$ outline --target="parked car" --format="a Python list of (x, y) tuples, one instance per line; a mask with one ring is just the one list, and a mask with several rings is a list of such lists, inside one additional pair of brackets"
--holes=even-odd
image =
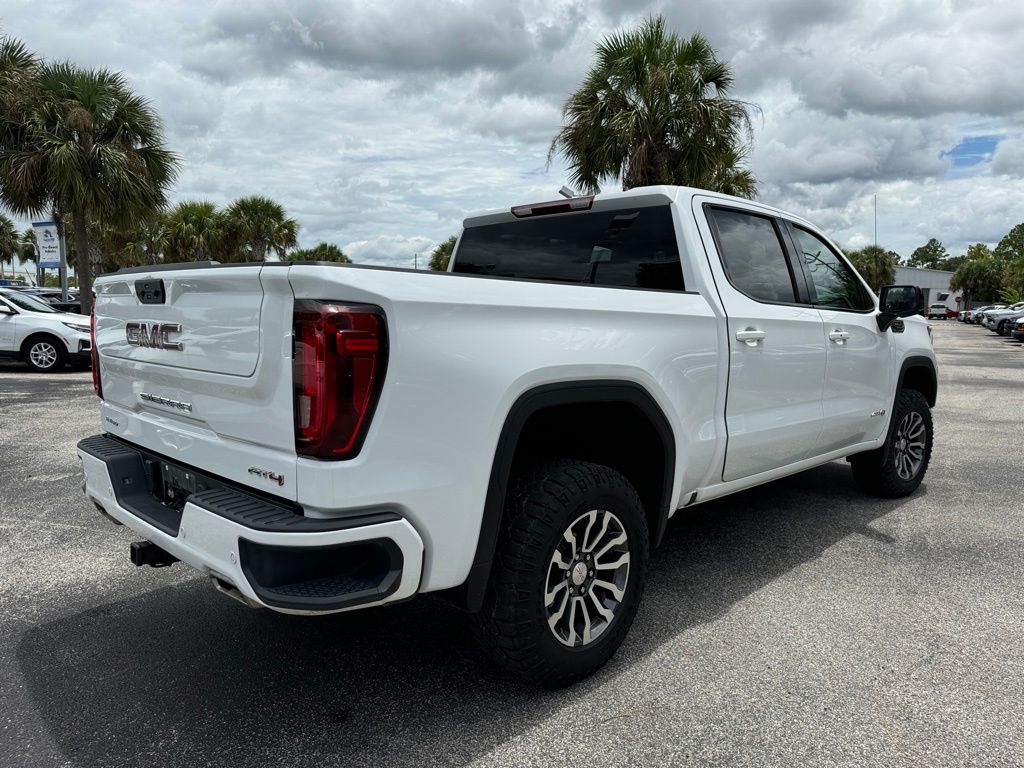
[(974, 323), (980, 325), (984, 325), (987, 313), (1001, 310), (1006, 308), (1006, 304), (994, 304), (975, 311), (974, 316)]
[(67, 363), (80, 366), (89, 365), (91, 353), (90, 319), (86, 316), (59, 311), (41, 299), (18, 290), (0, 288), (0, 357), (21, 358), (33, 370), (39, 372), (53, 372), (63, 369)]
[(984, 320), (985, 326), (991, 330), (996, 331), (1000, 335), (1004, 335), (1006, 326), (1002, 323), (1007, 319), (1011, 318), (1018, 312), (1024, 310), (1024, 302), (1019, 302), (1003, 309), (997, 310), (990, 310), (985, 313)]
[(962, 310), (957, 313), (957, 320), (962, 323), (965, 322), (970, 311), (971, 310)]
[(998, 315), (993, 323), (994, 327), (991, 329), (1001, 336), (1005, 336), (1009, 334), (1016, 325), (1018, 320), (1024, 317), (1024, 309), (1020, 309), (1007, 315)]
[(68, 291), (68, 301), (64, 302), (61, 290), (47, 288), (45, 289), (34, 289), (27, 291), (38, 297), (43, 299), (61, 311), (76, 313), (80, 313), (81, 305), (77, 291)]
[(649, 550), (661, 543), (667, 519), (677, 510), (847, 456), (861, 488), (885, 497), (905, 496), (919, 487), (930, 458), (937, 369), (920, 287), (888, 286), (876, 297), (835, 245), (808, 221), (748, 200), (686, 188), (650, 187), (489, 211), (467, 218), (447, 273), (323, 264), (175, 265), (126, 269), (96, 280), (94, 379), (104, 432), (79, 443), (87, 496), (109, 516), (143, 537), (132, 548), (136, 565), (184, 562), (210, 577), (219, 590), (245, 603), (287, 613), (316, 614), (387, 604), (442, 590), (473, 614), (478, 636), (493, 661), (531, 681), (566, 686), (600, 667), (624, 640), (641, 599)]
[(947, 319), (947, 308), (945, 304), (941, 303), (937, 303), (929, 305), (927, 312), (927, 319)]
[(1024, 318), (1020, 318), (1015, 323), (1011, 331), (1011, 336), (1018, 341), (1024, 342)]

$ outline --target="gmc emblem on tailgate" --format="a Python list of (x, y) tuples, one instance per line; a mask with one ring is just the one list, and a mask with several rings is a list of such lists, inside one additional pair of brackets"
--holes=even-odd
[(173, 333), (181, 333), (183, 327), (179, 324), (165, 323), (153, 323), (127, 322), (126, 327), (126, 337), (128, 344), (135, 346), (179, 351), (183, 349), (183, 345), (179, 342), (169, 341), (168, 336)]

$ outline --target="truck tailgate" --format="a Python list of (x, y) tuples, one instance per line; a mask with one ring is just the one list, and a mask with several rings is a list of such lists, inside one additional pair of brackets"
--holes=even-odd
[(197, 268), (118, 273), (98, 280), (95, 313), (96, 341), (102, 385), (104, 430), (182, 463), (200, 467), (216, 466), (223, 476), (290, 499), (295, 499), (295, 461), (291, 371), (291, 295), (286, 266), (245, 265), (231, 268)]

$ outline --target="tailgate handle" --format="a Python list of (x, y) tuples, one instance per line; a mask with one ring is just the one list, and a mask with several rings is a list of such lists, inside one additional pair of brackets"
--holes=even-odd
[(163, 283), (161, 279), (153, 280), (137, 280), (135, 284), (136, 295), (140, 303), (145, 304), (161, 304), (165, 303), (165, 292)]

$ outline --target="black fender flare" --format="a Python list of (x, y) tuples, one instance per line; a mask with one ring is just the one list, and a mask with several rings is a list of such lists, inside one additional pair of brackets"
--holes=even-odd
[(461, 601), (470, 612), (478, 611), (482, 605), (500, 532), (503, 513), (510, 480), (513, 461), (522, 431), (529, 418), (540, 410), (555, 406), (588, 403), (627, 403), (636, 407), (650, 422), (661, 440), (664, 456), (663, 486), (654, 529), (650, 531), (651, 547), (655, 547), (662, 539), (667, 521), (676, 472), (674, 433), (660, 406), (641, 384), (621, 380), (578, 380), (537, 386), (519, 396), (508, 411), (496, 445), (473, 564), (462, 588)]
[(931, 358), (922, 355), (906, 356), (901, 365), (893, 400), (895, 404), (895, 398), (902, 389), (908, 372), (912, 369), (926, 369), (929, 387), (924, 393), (930, 408), (935, 406), (937, 394), (937, 372), (935, 363)]

